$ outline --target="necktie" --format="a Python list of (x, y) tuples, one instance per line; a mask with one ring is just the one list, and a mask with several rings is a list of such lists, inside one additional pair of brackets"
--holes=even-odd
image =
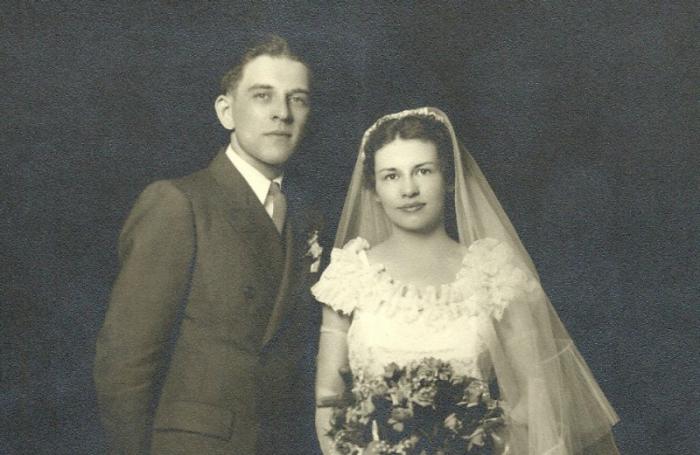
[(283, 229), (286, 213), (287, 206), (285, 197), (281, 190), (279, 183), (275, 182), (272, 182), (268, 193), (267, 200), (272, 202), (273, 211), (272, 215), (272, 219), (279, 233), (281, 233)]

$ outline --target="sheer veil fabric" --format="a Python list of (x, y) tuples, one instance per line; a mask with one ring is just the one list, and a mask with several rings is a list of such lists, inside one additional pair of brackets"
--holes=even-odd
[[(528, 302), (515, 302), (509, 306), (501, 319), (491, 318), (483, 330), (504, 405), (509, 411), (509, 423), (506, 436), (509, 454), (526, 455), (571, 455), (585, 453), (601, 455), (619, 454), (611, 437), (611, 428), (618, 418), (571, 339), (545, 293), (540, 288)], [(538, 277), (533, 263), (506, 214), (474, 159), (458, 140), (448, 116), (436, 108), (426, 107), (383, 116), (365, 132), (340, 220), (334, 246), (339, 248), (358, 236), (375, 246), (391, 234), (391, 224), (363, 179), (363, 165), (365, 145), (370, 133), (384, 121), (409, 115), (431, 116), (445, 124), (451, 136), (455, 168), (455, 209), (459, 242), (466, 246), (482, 238), (494, 238), (509, 244), (523, 269)], [(594, 445), (594, 452), (586, 452)]]

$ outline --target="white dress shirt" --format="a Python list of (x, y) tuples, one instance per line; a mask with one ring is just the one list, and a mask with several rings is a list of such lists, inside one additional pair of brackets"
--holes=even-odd
[(258, 170), (242, 158), (235, 150), (232, 144), (229, 145), (225, 153), (233, 165), (243, 177), (253, 191), (260, 202), (264, 207), (269, 216), (272, 218), (273, 212), (273, 205), (272, 200), (266, 202), (271, 183), (276, 181), (282, 188), (282, 181), (283, 177), (282, 174), (271, 181)]

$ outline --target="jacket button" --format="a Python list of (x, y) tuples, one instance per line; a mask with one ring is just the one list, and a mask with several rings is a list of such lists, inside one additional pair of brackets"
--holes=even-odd
[(255, 289), (251, 286), (245, 286), (243, 289), (243, 294), (246, 299), (250, 299), (254, 298), (255, 294)]

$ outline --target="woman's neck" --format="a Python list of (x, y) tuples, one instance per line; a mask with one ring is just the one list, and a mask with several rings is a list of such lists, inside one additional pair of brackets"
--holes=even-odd
[(399, 230), (395, 228), (391, 236), (386, 240), (368, 252), (370, 262), (379, 263), (384, 266), (389, 276), (405, 283), (411, 283), (419, 287), (434, 286), (452, 282), (460, 269), (463, 259), (463, 251), (459, 248), (459, 244), (449, 237), (443, 228), (429, 233), (422, 233)]
[(422, 232), (409, 231), (398, 229), (394, 229), (391, 236), (386, 241), (388, 247), (394, 251), (400, 251), (402, 256), (419, 257), (427, 257), (433, 255), (447, 248), (452, 248), (455, 243), (447, 234), (443, 225), (428, 233)]

